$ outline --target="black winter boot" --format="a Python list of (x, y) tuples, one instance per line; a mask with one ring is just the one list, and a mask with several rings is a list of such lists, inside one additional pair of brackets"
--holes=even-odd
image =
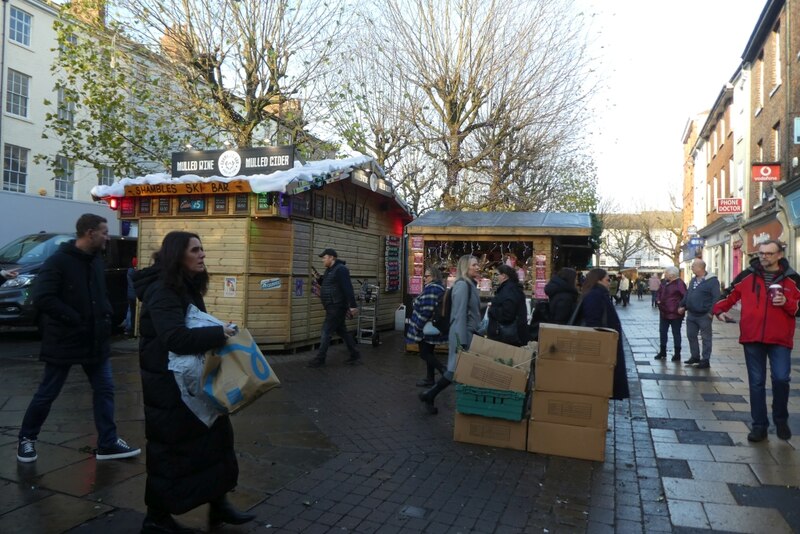
[(681, 360), (681, 350), (679, 349), (675, 349), (674, 353), (671, 359), (671, 361), (676, 362), (680, 362)]
[(425, 407), (429, 414), (437, 414), (438, 410), (434, 405), (434, 400), (437, 395), (451, 384), (451, 381), (442, 376), (438, 382), (430, 389), (419, 394), (419, 398), (425, 405)]
[(226, 523), (236, 525), (244, 524), (255, 519), (256, 515), (237, 510), (225, 497), (210, 503), (209, 514), (209, 522), (211, 526), (216, 526), (222, 523)]
[(193, 534), (197, 532), (196, 530), (183, 526), (176, 522), (174, 518), (167, 512), (148, 507), (147, 514), (143, 522), (141, 530), (141, 534)]

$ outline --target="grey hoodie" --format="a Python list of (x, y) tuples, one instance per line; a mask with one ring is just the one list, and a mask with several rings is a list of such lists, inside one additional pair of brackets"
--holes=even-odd
[(687, 286), (687, 292), (681, 301), (680, 306), (686, 308), (687, 312), (694, 316), (710, 314), (715, 303), (719, 300), (721, 292), (719, 282), (716, 276), (712, 273), (707, 273), (702, 281), (698, 283), (697, 277), (693, 277)]

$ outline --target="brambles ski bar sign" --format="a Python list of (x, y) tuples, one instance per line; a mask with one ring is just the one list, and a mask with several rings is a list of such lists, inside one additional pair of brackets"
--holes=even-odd
[(294, 146), (282, 146), (280, 147), (265, 147), (207, 151), (198, 151), (176, 152), (172, 154), (172, 164), (171, 173), (173, 178), (186, 175), (194, 175), (202, 177), (220, 176), (225, 177), (261, 175), (266, 175), (278, 171), (291, 169), (294, 165)]

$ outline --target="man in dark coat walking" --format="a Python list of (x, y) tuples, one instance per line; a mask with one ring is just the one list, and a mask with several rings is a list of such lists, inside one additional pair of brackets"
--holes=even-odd
[(76, 221), (77, 239), (65, 243), (45, 261), (33, 288), (33, 300), (42, 317), (42, 335), (40, 359), (45, 362), (44, 377), (25, 413), (20, 430), (17, 457), (18, 461), (28, 463), (38, 459), (35, 442), (48, 415), (52, 404), (58, 396), (73, 364), (80, 364), (87, 376), (93, 391), (94, 420), (98, 435), (96, 455), (97, 460), (128, 458), (139, 455), (141, 449), (132, 447), (118, 437), (114, 417), (114, 390), (110, 361), (111, 308), (106, 289), (103, 260), (98, 253), (104, 250), (109, 239), (106, 219), (94, 214), (84, 214)]
[(353, 364), (360, 363), (361, 357), (353, 337), (348, 331), (345, 324), (345, 319), (354, 317), (358, 312), (349, 271), (344, 261), (339, 259), (337, 253), (334, 249), (328, 248), (319, 254), (326, 269), (322, 276), (318, 276), (317, 280), (320, 285), (320, 297), (326, 313), (321, 335), (320, 344), (317, 356), (310, 361), (308, 366), (314, 368), (324, 366), (328, 348), (333, 333), (337, 333), (346, 344), (351, 356), (344, 363)]

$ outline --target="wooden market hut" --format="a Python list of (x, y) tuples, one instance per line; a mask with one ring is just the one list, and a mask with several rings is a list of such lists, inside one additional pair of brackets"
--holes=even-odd
[[(407, 225), (408, 294), (412, 296), (418, 293), (422, 286), (422, 276), (425, 264), (436, 264), (452, 269), (461, 255), (470, 254), (477, 256), (487, 279), (492, 267), (502, 262), (516, 267), (525, 286), (526, 294), (538, 298), (545, 297), (543, 290), (553, 271), (566, 266), (582, 269), (589, 263), (594, 250), (592, 243), (592, 223), (590, 213), (490, 212), (428, 211)], [(480, 285), (482, 298), (489, 298), (492, 293), (490, 278)]]
[[(333, 247), (348, 265), (357, 296), (363, 282), (378, 286), (377, 329), (392, 327), (395, 311), (402, 302), (402, 229), (413, 217), (373, 158), (364, 157), (293, 164), (293, 147), (270, 147), (266, 148), (183, 153), (173, 155), (173, 174), (150, 175), (95, 188), (92, 194), (118, 206), (120, 219), (138, 235), (139, 268), (147, 267), (165, 235), (174, 229), (196, 232), (203, 241), (211, 284), (205, 300), (209, 313), (246, 327), (263, 348), (289, 349), (317, 343), (325, 314), (311, 272), (312, 265), (322, 272), (321, 250)], [(356, 329), (356, 320), (350, 320), (347, 328)], [(269, 160), (277, 154), (281, 159)]]

